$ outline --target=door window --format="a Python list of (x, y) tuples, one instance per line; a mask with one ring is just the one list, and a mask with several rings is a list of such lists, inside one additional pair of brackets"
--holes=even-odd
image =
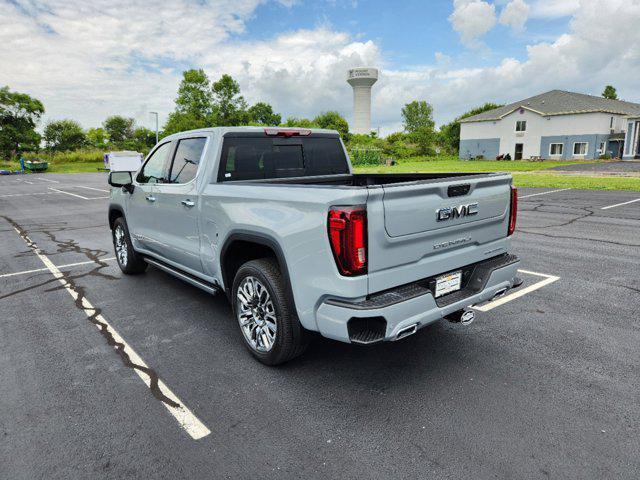
[(183, 139), (178, 142), (178, 145), (173, 159), (169, 183), (187, 183), (194, 179), (197, 173), (198, 168), (206, 142), (206, 138), (202, 137)]
[(150, 156), (136, 178), (136, 182), (144, 184), (152, 184), (165, 182), (166, 177), (167, 163), (171, 146), (171, 142), (167, 142), (159, 146)]

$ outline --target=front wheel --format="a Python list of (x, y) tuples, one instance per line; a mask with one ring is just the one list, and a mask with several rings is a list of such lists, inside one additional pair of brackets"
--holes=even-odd
[(133, 248), (126, 222), (122, 216), (115, 220), (112, 230), (112, 235), (115, 253), (117, 262), (122, 272), (126, 274), (139, 274), (144, 272), (148, 265), (141, 256)]
[(247, 262), (236, 273), (232, 291), (232, 303), (245, 345), (253, 355), (261, 362), (268, 365), (279, 365), (303, 353), (307, 345), (307, 335), (299, 321), (287, 294), (286, 285), (278, 266), (273, 259), (266, 258)]

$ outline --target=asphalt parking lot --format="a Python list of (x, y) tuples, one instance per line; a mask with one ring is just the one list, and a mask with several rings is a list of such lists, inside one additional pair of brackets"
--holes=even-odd
[[(400, 342), (365, 348), (315, 338), (305, 356), (276, 369), (256, 363), (245, 350), (225, 297), (209, 295), (152, 267), (142, 276), (124, 277), (116, 266), (106, 219), (106, 174), (0, 176), (0, 373), (0, 478), (470, 478), (629, 478), (640, 478), (640, 192), (521, 189), (518, 231), (512, 248), (521, 258), (525, 291), (498, 304), (479, 308), (476, 322), (467, 328), (441, 321)], [(148, 388), (141, 379), (156, 375), (193, 416), (181, 421), (172, 413), (161, 391)], [(108, 336), (106, 324), (122, 338)], [(139, 374), (142, 361), (149, 376)]]

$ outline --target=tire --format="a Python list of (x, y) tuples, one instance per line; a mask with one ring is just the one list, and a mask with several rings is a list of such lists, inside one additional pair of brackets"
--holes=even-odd
[[(242, 265), (236, 274), (233, 284), (231, 300), (234, 314), (239, 325), (241, 336), (246, 347), (255, 358), (266, 365), (275, 366), (288, 361), (302, 354), (308, 345), (308, 334), (300, 323), (287, 290), (287, 286), (276, 261), (268, 258), (249, 261)], [(263, 335), (257, 333), (262, 331)]]
[(112, 238), (117, 262), (122, 272), (129, 275), (144, 273), (147, 268), (148, 264), (144, 261), (143, 257), (134, 250), (130, 237), (128, 228), (124, 217), (118, 217), (113, 224), (112, 233)]

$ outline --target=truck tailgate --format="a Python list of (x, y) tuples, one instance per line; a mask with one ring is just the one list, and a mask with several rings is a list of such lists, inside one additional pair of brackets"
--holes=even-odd
[(456, 269), (506, 252), (508, 245), (507, 233), (509, 219), (511, 175), (506, 174), (488, 174), (468, 177), (386, 185), (371, 190), (367, 204), (369, 237), (369, 292), (373, 293)]

